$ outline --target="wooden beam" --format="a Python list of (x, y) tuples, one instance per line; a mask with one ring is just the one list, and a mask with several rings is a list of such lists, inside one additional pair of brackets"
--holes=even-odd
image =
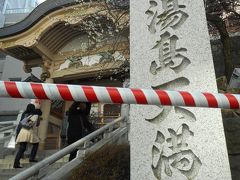
[(42, 59), (35, 59), (26, 61), (24, 61), (28, 63), (26, 64), (31, 67), (41, 67), (42, 62), (43, 63)]
[[(119, 51), (124, 50), (128, 48), (129, 48), (129, 42), (127, 41), (122, 41), (124, 42), (120, 42), (116, 44), (116, 49), (115, 47), (114, 49), (112, 44), (105, 44), (102, 46), (98, 48), (96, 48), (89, 50), (77, 50), (75, 53), (74, 51), (74, 56), (83, 56), (81, 57), (88, 56), (98, 54), (101, 52), (106, 52), (110, 50)], [(55, 61), (62, 60), (70, 56), (73, 56), (73, 51), (67, 51), (69, 52), (65, 52), (60, 55), (61, 54), (57, 54), (55, 57)]]
[(54, 56), (55, 56), (49, 49), (40, 42), (38, 42), (37, 45), (33, 46), (32, 49), (42, 57), (46, 57), (48, 59), (52, 61), (54, 60)]

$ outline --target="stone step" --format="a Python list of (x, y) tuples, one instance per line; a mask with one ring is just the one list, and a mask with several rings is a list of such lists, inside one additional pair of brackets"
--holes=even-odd
[[(4, 158), (0, 159), (0, 180), (6, 180), (25, 170), (30, 167), (34, 165), (36, 163), (30, 163), (28, 158), (30, 153), (31, 148), (29, 148), (27, 152), (26, 150), (25, 157), (25, 158), (20, 160), (21, 166), (23, 166), (23, 168), (18, 169), (14, 169), (13, 166), (15, 155), (10, 153), (11, 154), (5, 154)], [(48, 172), (46, 173), (50, 174), (60, 168), (67, 162), (68, 162), (69, 155), (66, 156), (59, 160), (55, 163), (48, 167)], [(39, 151), (36, 158), (39, 160), (43, 160), (48, 157), (60, 150), (45, 150), (43, 151)]]
[[(44, 157), (49, 156), (59, 151), (59, 149), (54, 149), (56, 150), (45, 150), (41, 151), (39, 150), (37, 154), (38, 156), (42, 156)], [(13, 155), (14, 151), (15, 153), (15, 149), (11, 149), (5, 148), (1, 149), (0, 147), (0, 151), (8, 151), (9, 154), (6, 154), (4, 157), (4, 158), (10, 155), (10, 156)], [(29, 147), (25, 152), (26, 155), (30, 155), (31, 149), (31, 147)], [(1, 157), (0, 159), (2, 159)]]
[[(2, 180), (6, 180), (25, 170), (33, 165), (35, 163), (30, 163), (26, 164), (22, 164), (23, 168), (15, 169), (11, 167), (12, 168), (6, 169), (0, 169), (0, 179)], [(60, 168), (61, 167), (66, 163), (63, 162), (57, 162), (48, 167), (48, 173), (53, 172)]]
[[(13, 155), (9, 155), (4, 158), (6, 159), (0, 159), (0, 170), (3, 169), (11, 169), (13, 166), (13, 164), (15, 156)], [(33, 165), (35, 163), (29, 163), (29, 159), (27, 158), (23, 158), (25, 159), (21, 159), (20, 164), (25, 167), (29, 167)], [(56, 162), (57, 163), (64, 163), (68, 162), (69, 155), (66, 156)], [(44, 158), (37, 157), (37, 159), (42, 160), (44, 160)]]
[[(17, 171), (17, 172), (20, 171), (21, 171), (30, 167), (34, 165), (36, 163), (27, 163), (25, 164), (20, 164), (24, 167), (23, 168), (15, 169), (12, 167), (8, 169), (0, 169), (0, 176), (1, 174), (2, 173), (9, 173)], [(66, 163), (62, 162), (58, 162), (56, 163), (55, 163), (50, 166), (49, 165), (49, 169), (57, 169), (61, 167)]]
[[(10, 154), (10, 156), (15, 154), (16, 149), (7, 148), (3, 147), (0, 147), (0, 160), (2, 159), (6, 159), (6, 156), (7, 158)], [(40, 159), (42, 159), (51, 155), (57, 152), (58, 151), (60, 150), (58, 149), (53, 149), (55, 150), (50, 150), (38, 151), (38, 153), (37, 154)], [(26, 156), (29, 156), (31, 151), (31, 146), (29, 146), (25, 153)]]
[(0, 159), (4, 159), (6, 157), (4, 156), (10, 155), (14, 155), (15, 151), (15, 149), (11, 149), (3, 147), (1, 147), (0, 150)]

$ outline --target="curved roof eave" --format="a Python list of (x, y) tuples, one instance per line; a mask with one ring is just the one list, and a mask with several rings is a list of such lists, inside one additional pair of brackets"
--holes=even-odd
[[(47, 0), (35, 8), (26, 18), (19, 22), (13, 25), (1, 28), (0, 29), (0, 38), (4, 38), (9, 37), (14, 35), (19, 34), (30, 28), (34, 25), (39, 21), (41, 20), (41, 18), (52, 12), (62, 8), (74, 5), (79, 3), (81, 1), (77, 0)], [(91, 2), (98, 1), (100, 0), (81, 0), (84, 2)], [(124, 5), (123, 3), (121, 8), (126, 8), (126, 3)], [(130, 0), (120, 0), (125, 2)], [(119, 7), (121, 6), (116, 5)], [(116, 1), (114, 0), (113, 0), (111, 1)]]
[(63, 7), (72, 6), (70, 5), (76, 4), (76, 0), (47, 0), (35, 8), (26, 18), (21, 21), (17, 23), (6, 27), (0, 28), (0, 38), (3, 38), (18, 34), (28, 29), (38, 22), (41, 18), (54, 11), (62, 8)]

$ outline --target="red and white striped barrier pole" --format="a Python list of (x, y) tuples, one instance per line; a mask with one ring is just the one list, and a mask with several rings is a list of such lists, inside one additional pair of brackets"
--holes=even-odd
[(234, 109), (240, 109), (240, 95), (232, 94), (221, 94), (205, 93), (197, 92), (175, 91), (160, 90), (146, 89), (137, 89), (109, 87), (88, 86), (74, 85), (58, 84), (38, 83), (18, 82), (0, 81), (0, 97), (24, 98), (33, 99), (39, 99), (62, 100), (72, 101), (91, 102), (113, 103), (126, 104), (138, 104), (159, 105), (178, 106), (201, 107), (215, 108)]

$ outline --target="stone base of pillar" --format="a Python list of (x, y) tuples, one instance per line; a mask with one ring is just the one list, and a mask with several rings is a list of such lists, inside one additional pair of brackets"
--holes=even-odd
[[(42, 115), (42, 119), (40, 123), (40, 125), (38, 129), (38, 135), (41, 141), (40, 140), (39, 146), (39, 150), (44, 150), (45, 148), (45, 142), (47, 138), (48, 129), (49, 117), (50, 112), (51, 102), (50, 100), (46, 100), (42, 101), (41, 105), (41, 109), (43, 113)], [(48, 79), (44, 82), (49, 83), (53, 83), (53, 79)]]
[(45, 150), (45, 142), (40, 142), (39, 145), (39, 149), (40, 151)]

